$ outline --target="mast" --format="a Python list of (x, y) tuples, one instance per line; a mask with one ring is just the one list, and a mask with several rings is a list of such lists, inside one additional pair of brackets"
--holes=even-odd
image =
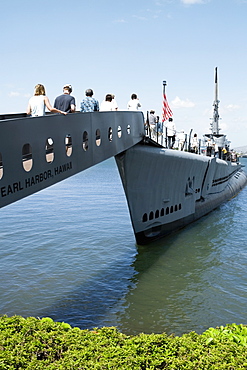
[(217, 66), (215, 69), (215, 99), (213, 105), (214, 109), (213, 116), (212, 120), (213, 120), (211, 124), (212, 128), (212, 134), (215, 135), (215, 134), (218, 135), (219, 133), (219, 112), (218, 114), (219, 102), (220, 102), (218, 99), (218, 87), (217, 70)]
[(163, 95), (165, 95), (165, 88), (167, 84), (166, 81), (163, 81)]
[(163, 81), (163, 104), (162, 119), (162, 124), (164, 123), (165, 119), (165, 114), (164, 116), (165, 112), (165, 107), (164, 103), (166, 102), (164, 102), (166, 94), (165, 89), (166, 89), (166, 85), (167, 85), (166, 81)]
[[(163, 81), (163, 99), (165, 99), (165, 89), (167, 84), (166, 81)], [(162, 132), (164, 132), (163, 129), (164, 131), (164, 105), (163, 106), (162, 121)], [(167, 128), (165, 125), (165, 147), (167, 148)], [(162, 136), (162, 146), (163, 144), (163, 134)], [(162, 103), (164, 104), (164, 102)]]

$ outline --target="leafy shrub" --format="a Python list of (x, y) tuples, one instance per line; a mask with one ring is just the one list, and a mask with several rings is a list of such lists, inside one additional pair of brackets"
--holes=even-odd
[(180, 337), (164, 334), (140, 334), (136, 336), (128, 336), (121, 333), (114, 327), (96, 328), (92, 331), (73, 328), (68, 324), (55, 322), (50, 318), (39, 319), (31, 317), (25, 319), (20, 316), (7, 317), (7, 316), (0, 317), (0, 370), (20, 370), (24, 369), (33, 370), (49, 370), (122, 369), (126, 370), (195, 369), (247, 369), (246, 351), (247, 341), (247, 326), (232, 324), (225, 327), (210, 328), (201, 335), (191, 332)]

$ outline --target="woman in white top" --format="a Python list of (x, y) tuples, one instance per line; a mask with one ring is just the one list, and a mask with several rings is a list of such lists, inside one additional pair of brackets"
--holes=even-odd
[(192, 152), (193, 152), (197, 154), (198, 152), (198, 145), (199, 147), (198, 142), (198, 138), (196, 133), (195, 133), (193, 138), (192, 141)]
[(134, 111), (138, 110), (141, 105), (138, 98), (137, 99), (137, 95), (133, 93), (131, 96), (131, 100), (128, 102), (127, 106), (128, 110), (130, 110)]
[(34, 96), (30, 98), (27, 109), (26, 113), (32, 116), (33, 117), (40, 116), (44, 116), (45, 114), (45, 108), (47, 107), (48, 110), (54, 113), (58, 113), (66, 115), (67, 113), (52, 107), (47, 96), (45, 94), (45, 87), (41, 84), (35, 85)]
[(114, 110), (118, 111), (116, 110), (118, 110), (118, 106), (117, 102), (115, 98), (115, 95), (114, 94), (110, 94), (112, 95), (112, 103), (114, 107)]
[(115, 105), (115, 103), (113, 101), (112, 94), (107, 94), (104, 101), (103, 100), (100, 106), (100, 111), (114, 111), (116, 110)]

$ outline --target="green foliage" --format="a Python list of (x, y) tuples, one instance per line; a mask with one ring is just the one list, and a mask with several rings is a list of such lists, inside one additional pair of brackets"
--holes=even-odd
[(221, 326), (216, 328), (210, 328), (205, 332), (203, 334), (207, 339), (207, 344), (216, 344), (222, 341), (227, 340), (237, 343), (246, 347), (247, 347), (247, 327), (241, 324), (240, 325), (232, 324), (231, 325), (227, 325), (226, 327)]
[(0, 318), (0, 370), (21, 370), (25, 369), (32, 370), (77, 370), (96, 369), (100, 370), (121, 369), (128, 370), (195, 369), (226, 369), (230, 370), (241, 369), (247, 369), (246, 351), (247, 353), (247, 326), (232, 324), (225, 327), (210, 328), (201, 335), (191, 332), (180, 337), (164, 334), (140, 334), (136, 336), (128, 336), (121, 333), (114, 327), (96, 328), (92, 331), (73, 328), (68, 324), (55, 322), (50, 318), (38, 319), (31, 317), (25, 319), (19, 316), (10, 317), (4, 316)]

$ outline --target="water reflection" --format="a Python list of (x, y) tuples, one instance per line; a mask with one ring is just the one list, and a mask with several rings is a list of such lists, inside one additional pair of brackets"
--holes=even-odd
[(242, 225), (238, 215), (246, 211), (246, 189), (238, 197), (224, 205), (202, 219), (158, 243), (144, 247), (140, 247), (133, 266), (136, 272), (132, 279), (134, 286), (122, 300), (122, 306), (126, 309), (119, 316), (118, 323), (120, 330), (129, 334), (159, 332), (175, 333), (177, 335), (193, 330), (200, 333), (211, 326), (224, 325), (231, 322), (246, 323), (247, 319), (246, 308), (247, 299), (246, 278), (246, 272), (247, 256), (245, 248), (240, 242)]

